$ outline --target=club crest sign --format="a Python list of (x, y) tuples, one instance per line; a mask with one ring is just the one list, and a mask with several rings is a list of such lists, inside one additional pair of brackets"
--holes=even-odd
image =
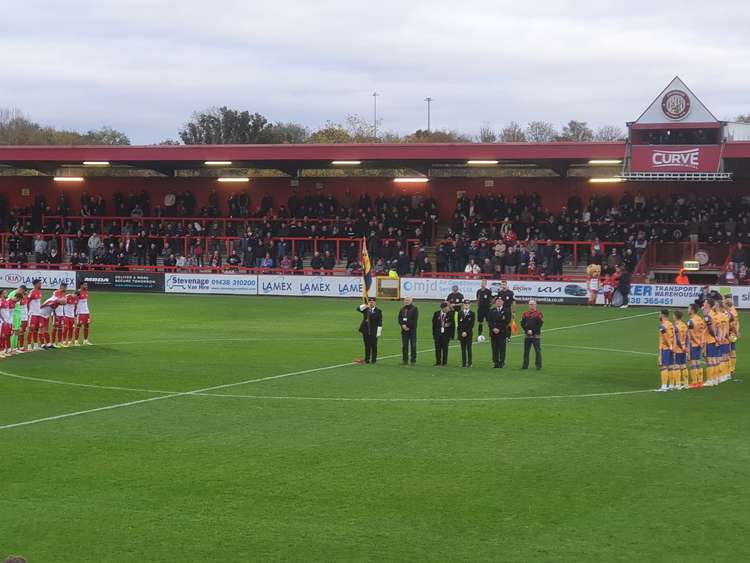
[(687, 93), (681, 90), (669, 90), (662, 98), (661, 105), (663, 114), (670, 120), (681, 120), (685, 118), (690, 111), (691, 105), (690, 98)]

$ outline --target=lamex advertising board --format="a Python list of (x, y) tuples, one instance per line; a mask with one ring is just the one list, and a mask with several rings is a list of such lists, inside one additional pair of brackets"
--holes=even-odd
[(70, 288), (76, 287), (76, 272), (67, 270), (37, 270), (15, 269), (2, 269), (0, 272), (0, 287), (7, 288), (16, 288), (21, 285), (25, 285), (30, 288), (33, 280), (37, 278), (41, 280), (43, 289), (55, 289), (59, 287), (60, 283), (67, 283)]
[(258, 276), (254, 275), (228, 274), (201, 274), (179, 273), (165, 274), (165, 293), (213, 294), (246, 295), (258, 295)]
[[(508, 282), (508, 286), (514, 293), (517, 301), (527, 301), (531, 298), (543, 303), (563, 303), (567, 304), (584, 303), (587, 299), (586, 287), (584, 283), (565, 282), (523, 281), (512, 280)], [(432, 299), (436, 300), (445, 299), (452, 290), (452, 286), (458, 286), (459, 290), (466, 298), (474, 300), (481, 283), (479, 280), (431, 278), (401, 278), (401, 296), (419, 299)], [(494, 294), (500, 290), (500, 282), (496, 280), (488, 280), (488, 286)]]
[[(258, 295), (267, 295), (305, 296), (324, 297), (361, 297), (363, 292), (363, 281), (361, 277), (355, 276), (305, 276), (283, 275), (258, 275)], [(375, 289), (374, 282), (370, 289), (370, 295), (375, 295)]]

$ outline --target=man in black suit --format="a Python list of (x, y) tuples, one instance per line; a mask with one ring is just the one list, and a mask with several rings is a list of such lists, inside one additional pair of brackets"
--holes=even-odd
[(362, 333), (365, 351), (365, 363), (376, 363), (377, 359), (377, 340), (380, 336), (382, 332), (382, 311), (376, 307), (376, 298), (370, 297), (367, 305), (362, 304), (358, 307), (358, 311), (364, 316), (359, 328), (359, 332)]
[(455, 332), (455, 324), (454, 315), (451, 306), (448, 302), (442, 302), (439, 310), (434, 313), (432, 321), (432, 329), (435, 346), (436, 366), (447, 365), (447, 358), (450, 341), (454, 336)]
[(490, 332), (492, 350), (493, 368), (503, 368), (505, 361), (507, 339), (509, 332), (510, 315), (507, 309), (503, 307), (503, 300), (499, 297), (495, 300), (495, 305), (490, 311), (488, 319), (488, 325)]
[(417, 335), (418, 313), (417, 307), (413, 305), (413, 299), (407, 296), (404, 300), (404, 305), (400, 310), (398, 314), (398, 322), (401, 330), (402, 344), (402, 363), (407, 365), (409, 358), (412, 364), (416, 363), (416, 343)]
[(476, 319), (475, 313), (470, 308), (470, 304), (469, 300), (464, 300), (462, 309), (458, 314), (458, 320), (457, 331), (461, 346), (462, 358), (462, 367), (472, 367), (472, 348), (473, 330)]

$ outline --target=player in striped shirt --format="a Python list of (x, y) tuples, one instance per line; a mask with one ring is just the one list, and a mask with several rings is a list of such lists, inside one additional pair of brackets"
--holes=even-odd
[[(41, 279), (34, 279), (32, 282), (32, 289), (29, 294), (28, 313), (30, 319), (29, 328), (29, 348), (33, 351), (39, 350), (46, 342), (41, 341), (40, 330), (45, 320), (41, 315), (41, 307), (43, 295), (41, 288), (42, 283)], [(46, 335), (46, 326), (44, 332)]]
[(671, 384), (674, 360), (673, 355), (674, 355), (675, 331), (674, 326), (669, 319), (669, 311), (663, 308), (660, 313), (659, 337), (658, 341), (661, 387), (657, 390), (663, 392), (674, 389), (672, 382)]
[(673, 384), (677, 389), (688, 389), (689, 385), (689, 375), (687, 367), (687, 354), (689, 346), (687, 334), (688, 330), (687, 326), (683, 321), (683, 315), (682, 311), (674, 311), (674, 326), (675, 334)]
[(78, 297), (78, 292), (65, 295), (66, 302), (63, 306), (64, 325), (63, 332), (63, 346), (65, 347), (72, 346), (74, 341), (74, 335), (76, 316), (76, 310), (79, 298)]
[(0, 358), (4, 358), (11, 355), (11, 342), (13, 315), (13, 309), (15, 305), (8, 297), (8, 291), (4, 289), (0, 291)]
[(719, 326), (718, 319), (714, 311), (715, 301), (711, 298), (704, 300), (703, 307), (703, 319), (705, 327), (704, 335), (705, 349), (706, 373), (705, 386), (713, 386), (718, 385), (718, 372), (719, 368), (718, 363), (717, 340), (717, 336), (719, 336)]
[(89, 336), (89, 325), (91, 321), (90, 312), (88, 301), (89, 296), (87, 282), (82, 282), (77, 293), (78, 297), (77, 310), (77, 320), (78, 320), (75, 331), (75, 338), (74, 345), (79, 347), (79, 338), (80, 328), (83, 327), (83, 345), (90, 345)]
[(705, 344), (705, 336), (706, 328), (705, 323), (696, 304), (691, 304), (689, 307), (688, 332), (691, 383), (690, 387), (695, 388), (702, 387), (704, 378), (701, 364), (701, 360)]
[(49, 328), (49, 319), (57, 308), (65, 303), (65, 297), (56, 297), (53, 295), (44, 301), (40, 309), (40, 314), (43, 320), (39, 329), (39, 334), (43, 342), (42, 348), (48, 350), (56, 348), (55, 344), (50, 341)]
[(730, 315), (729, 332), (730, 349), (729, 358), (731, 373), (734, 374), (736, 370), (736, 343), (740, 336), (740, 324), (739, 315), (734, 304), (733, 299), (731, 295), (726, 295), (724, 300), (725, 308)]
[[(54, 309), (53, 314), (54, 323), (53, 324), (51, 343), (55, 346), (59, 344), (63, 345), (63, 336), (65, 319), (64, 302), (62, 306)], [(67, 283), (61, 282), (58, 289), (53, 292), (53, 297), (57, 299), (66, 299)]]

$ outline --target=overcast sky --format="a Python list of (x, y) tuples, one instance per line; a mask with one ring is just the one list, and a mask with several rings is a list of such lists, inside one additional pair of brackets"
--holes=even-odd
[(378, 112), (384, 129), (406, 133), (426, 125), (426, 96), (433, 96), (432, 128), (450, 128), (476, 134), (484, 121), (497, 128), (510, 121), (548, 120), (560, 124), (574, 117), (595, 126), (633, 120), (674, 76), (678, 74), (720, 120), (750, 112), (750, 3), (744, 0), (662, 2), (635, 0), (626, 2), (554, 0), (506, 1), (338, 0), (178, 0), (2, 0), (3, 23), (0, 29), (0, 107), (17, 107), (41, 123), (83, 130), (107, 124), (125, 132), (137, 144), (174, 138), (193, 110), (222, 105), (260, 112), (271, 120), (296, 121), (314, 129), (329, 120), (342, 121), (348, 113), (372, 117), (372, 91), (378, 91)]

